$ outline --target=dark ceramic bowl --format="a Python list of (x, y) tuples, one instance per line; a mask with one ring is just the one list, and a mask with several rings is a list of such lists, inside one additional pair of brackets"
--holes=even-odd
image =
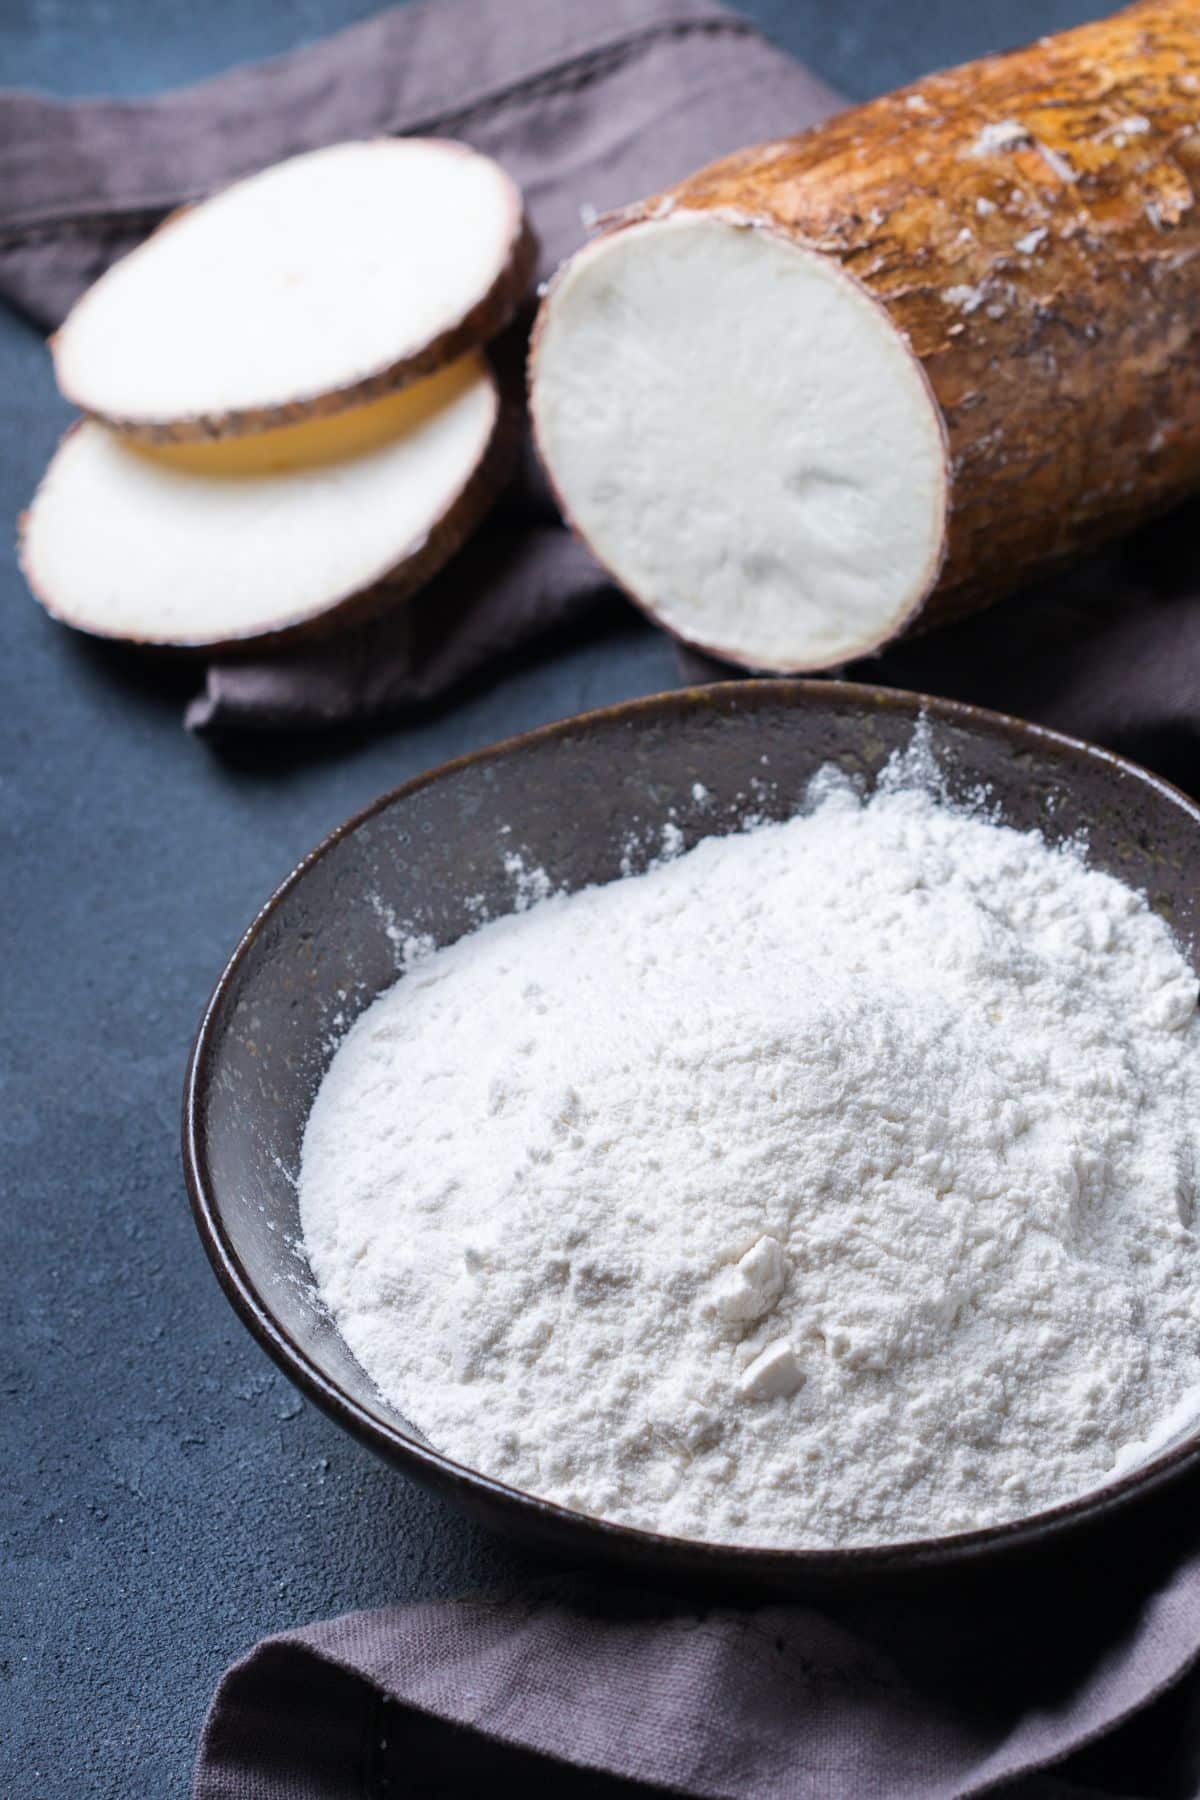
[(446, 765), (385, 796), (331, 835), (283, 884), (245, 935), (214, 992), (195, 1041), (185, 1092), (183, 1154), (195, 1218), (218, 1277), (241, 1318), (300, 1389), (369, 1447), (487, 1523), (551, 1551), (614, 1558), (666, 1577), (785, 1587), (989, 1560), (998, 1553), (1041, 1546), (1106, 1517), (1200, 1463), (1200, 1431), (1192, 1431), (1144, 1466), (1077, 1500), (1027, 1519), (950, 1538), (832, 1551), (721, 1547), (609, 1524), (526, 1495), (449, 1460), (380, 1398), (315, 1297), (300, 1237), (294, 1176), (307, 1112), (337, 1041), (355, 1017), (395, 980), (397, 931), (452, 942), (476, 922), (469, 898), (483, 894), (494, 913), (512, 909), (513, 889), (502, 854), (514, 848), (569, 889), (616, 878), (632, 841), (652, 859), (669, 815), (687, 842), (737, 828), (748, 811), (781, 818), (794, 812), (814, 771), (829, 760), (870, 782), (924, 713), (951, 790), (969, 795), (985, 783), (1005, 820), (1060, 841), (1085, 832), (1093, 863), (1141, 889), (1200, 965), (1200, 809), (1164, 782), (1113, 755), (1027, 724), (953, 703), (828, 681), (737, 682), (637, 701), (560, 723)]

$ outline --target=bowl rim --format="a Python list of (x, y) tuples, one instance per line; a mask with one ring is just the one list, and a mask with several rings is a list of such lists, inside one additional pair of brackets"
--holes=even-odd
[(206, 1156), (203, 1122), (211, 1093), (225, 1003), (260, 935), (291, 891), (338, 843), (391, 806), (470, 767), (496, 763), (598, 725), (660, 719), (690, 710), (752, 711), (769, 704), (831, 709), (842, 703), (862, 711), (904, 714), (915, 722), (925, 716), (1020, 747), (1100, 766), (1151, 790), (1200, 828), (1200, 805), (1167, 780), (1116, 752), (1021, 718), (967, 703), (908, 690), (833, 680), (783, 677), (734, 680), (668, 690), (593, 709), (508, 737), (444, 762), (386, 791), (331, 830), (276, 887), (240, 938), (207, 1001), (188, 1058), (182, 1105), (182, 1158), (191, 1211), (206, 1252), (226, 1297), (250, 1332), (300, 1391), (356, 1438), (392, 1464), (440, 1489), (460, 1489), (581, 1541), (590, 1537), (592, 1554), (686, 1565), (691, 1576), (785, 1585), (992, 1561), (997, 1555), (1041, 1547), (1124, 1510), (1200, 1466), (1200, 1421), (1185, 1439), (1111, 1481), (1033, 1514), (963, 1533), (832, 1547), (782, 1547), (680, 1537), (583, 1513), (498, 1480), (402, 1434), (383, 1413), (354, 1399), (316, 1365), (276, 1317), (229, 1240)]

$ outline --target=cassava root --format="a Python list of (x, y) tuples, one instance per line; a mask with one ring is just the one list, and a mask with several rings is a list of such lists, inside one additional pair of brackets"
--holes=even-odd
[(531, 355), (531, 402), (539, 448), (567, 515), (631, 596), (680, 636), (746, 666), (783, 671), (834, 666), (914, 627), (925, 628), (985, 604), (1024, 579), (1164, 509), (1200, 485), (1200, 7), (1196, 0), (1145, 0), (1112, 18), (941, 74), (847, 112), (793, 139), (739, 152), (621, 215), (558, 274), (541, 308)]

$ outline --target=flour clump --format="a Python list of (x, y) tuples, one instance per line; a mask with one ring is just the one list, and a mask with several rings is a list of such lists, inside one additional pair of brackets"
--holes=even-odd
[(1200, 1300), (1193, 1219), (1200, 1067), (1195, 977), (1169, 932), (1140, 896), (1066, 849), (948, 803), (901, 763), (868, 799), (825, 770), (796, 819), (712, 839), (642, 875), (566, 896), (539, 890), (525, 908), (422, 958), (357, 1021), (336, 1053), (306, 1127), (300, 1181), (301, 1222), (317, 1284), (347, 1342), (385, 1397), (449, 1456), (561, 1504), (629, 1524), (710, 1540), (810, 1547), (894, 1541), (986, 1526), (1060, 1502), (1106, 1479), (1200, 1386)]

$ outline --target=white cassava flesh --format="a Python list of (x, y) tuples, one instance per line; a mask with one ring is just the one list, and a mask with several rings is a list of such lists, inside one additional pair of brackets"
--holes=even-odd
[(78, 302), (52, 343), (57, 377), (66, 398), (125, 432), (154, 440), (195, 438), (289, 423), (302, 414), (340, 409), (430, 372), (485, 341), (509, 321), (529, 279), (531, 250), (518, 189), (496, 162), (450, 140), (400, 139), (346, 143), (289, 159), (177, 214), (141, 246), (112, 267)]
[(64, 437), (22, 525), (22, 564), (31, 588), (51, 613), (82, 631), (149, 644), (208, 648), (290, 636), (360, 617), (416, 589), (446, 562), (481, 518), (503, 477), (501, 410), (496, 383), (481, 353), (475, 352), (429, 378), (347, 414), (223, 443), (152, 448), (124, 442), (100, 424), (85, 420)]
[(537, 442), (566, 514), (619, 584), (679, 637), (747, 666), (784, 672), (832, 666), (891, 637), (933, 584), (942, 557), (948, 484), (944, 426), (923, 370), (884, 309), (832, 261), (767, 230), (716, 217), (681, 213), (616, 230), (587, 248), (561, 271), (542, 309), (531, 363), (531, 402)]

